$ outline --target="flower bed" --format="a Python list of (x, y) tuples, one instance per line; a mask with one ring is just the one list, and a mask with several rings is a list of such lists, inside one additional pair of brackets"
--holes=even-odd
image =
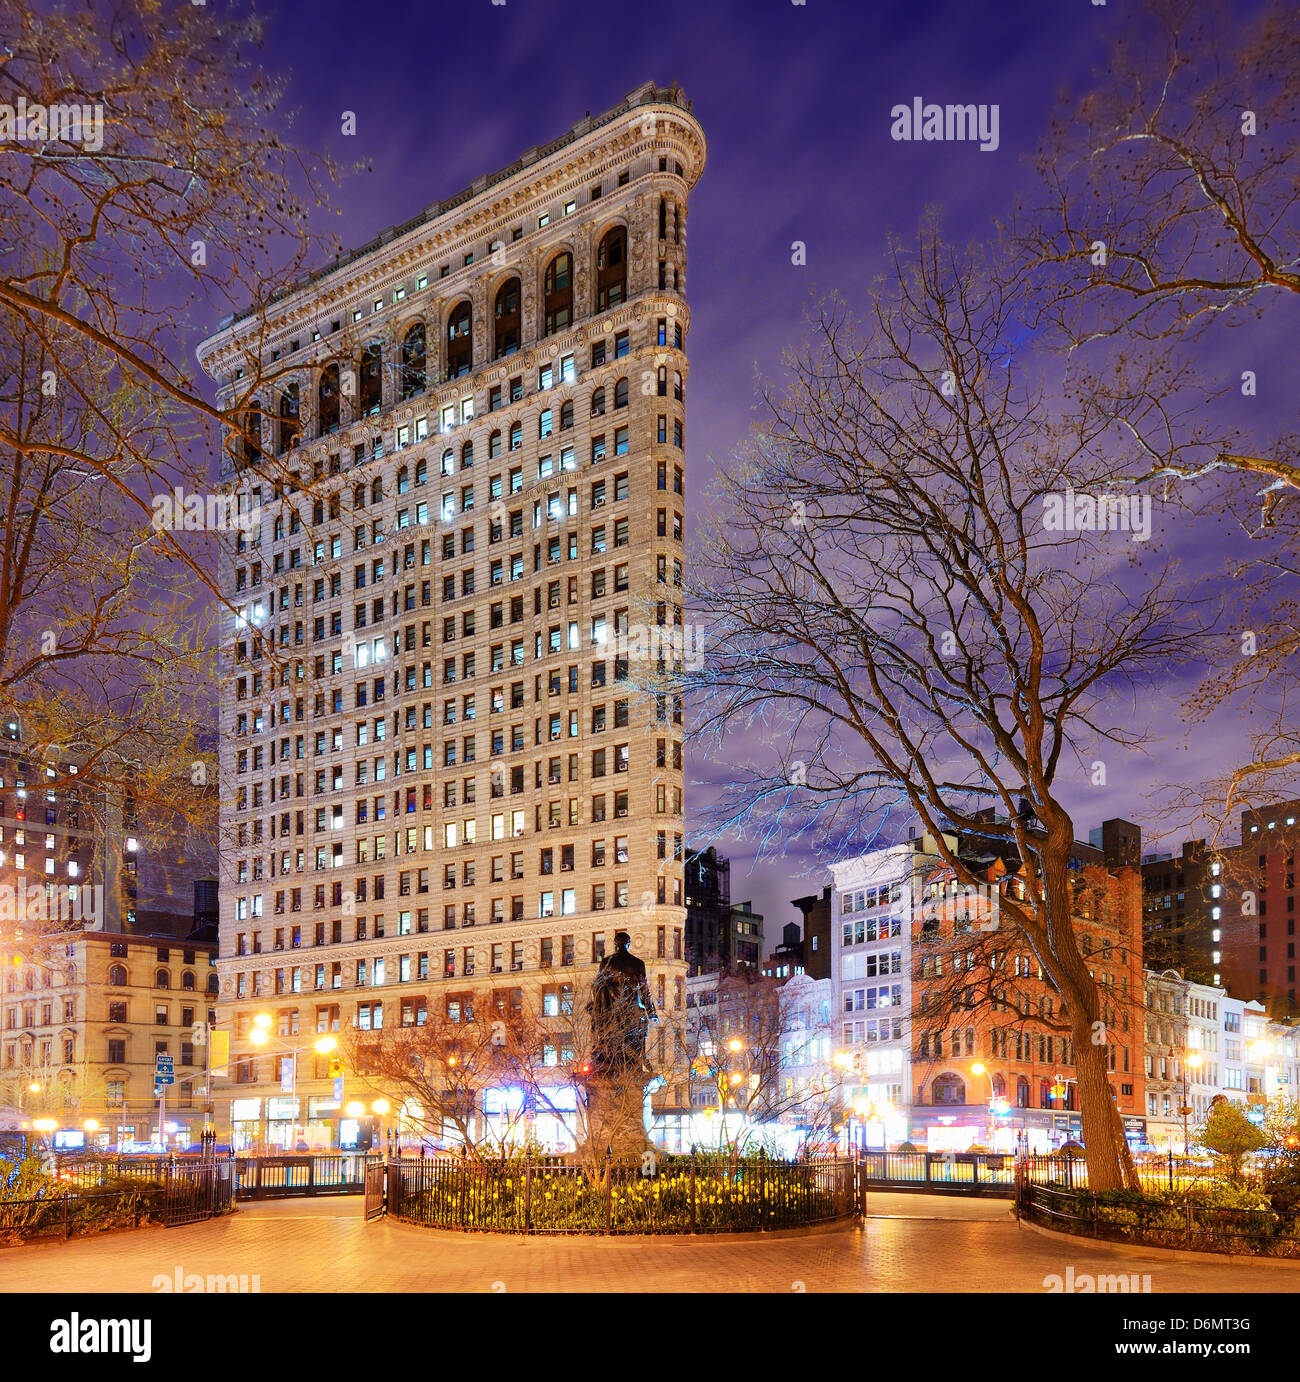
[(658, 1234), (737, 1232), (804, 1226), (852, 1215), (856, 1206), (854, 1166), (847, 1161), (788, 1163), (761, 1159), (713, 1160), (663, 1159), (646, 1175), (639, 1164), (616, 1163), (593, 1169), (574, 1165), (532, 1164), (522, 1160), (483, 1163), (456, 1157), (389, 1162), (389, 1211), (393, 1216), (432, 1227), (501, 1232)]

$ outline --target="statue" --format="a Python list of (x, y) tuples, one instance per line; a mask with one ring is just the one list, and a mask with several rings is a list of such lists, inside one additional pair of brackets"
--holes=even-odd
[(621, 929), (614, 935), (615, 953), (602, 958), (593, 986), (593, 998), (587, 1009), (592, 1014), (593, 1044), (592, 1070), (596, 1075), (619, 1075), (634, 1071), (650, 1073), (644, 1061), (648, 1023), (658, 1017), (650, 994), (644, 962), (630, 953), (630, 935)]

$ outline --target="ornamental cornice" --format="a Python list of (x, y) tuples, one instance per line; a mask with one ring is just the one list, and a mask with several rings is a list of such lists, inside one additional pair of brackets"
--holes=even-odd
[[(255, 309), (199, 345), (199, 364), (216, 379), (230, 374), (257, 341), (272, 339), (297, 327), (304, 329), (365, 291), (391, 287), (404, 269), (484, 239), (487, 228), (505, 229), (504, 222), (518, 217), (524, 207), (568, 190), (579, 191), (597, 175), (611, 170), (639, 154), (659, 147), (685, 155), (687, 188), (692, 187), (702, 171), (706, 147), (692, 116), (672, 106), (667, 130), (643, 136), (641, 121), (655, 106), (641, 107), (626, 128), (603, 126), (585, 138), (593, 141), (557, 166), (540, 165), (536, 174), (521, 168), (506, 198), (494, 187), (490, 201), (486, 189), (472, 194), (470, 208), (455, 218), (418, 225), (389, 243), (378, 245), (351, 264), (322, 269), (320, 279), (291, 291), (283, 303)], [(588, 203), (581, 212), (602, 215), (601, 203)], [(653, 171), (642, 175), (637, 182), (665, 176)]]

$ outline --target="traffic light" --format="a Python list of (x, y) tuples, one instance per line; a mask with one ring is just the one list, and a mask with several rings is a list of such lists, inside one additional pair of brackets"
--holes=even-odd
[(338, 1078), (343, 1076), (344, 1072), (342, 1057), (338, 1055), (330, 1056), (329, 1063), (329, 1078)]

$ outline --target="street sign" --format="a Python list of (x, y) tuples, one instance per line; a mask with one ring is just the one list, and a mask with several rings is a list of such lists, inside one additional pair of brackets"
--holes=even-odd
[(175, 1083), (174, 1068), (174, 1059), (170, 1054), (159, 1053), (156, 1058), (155, 1085), (169, 1085)]

